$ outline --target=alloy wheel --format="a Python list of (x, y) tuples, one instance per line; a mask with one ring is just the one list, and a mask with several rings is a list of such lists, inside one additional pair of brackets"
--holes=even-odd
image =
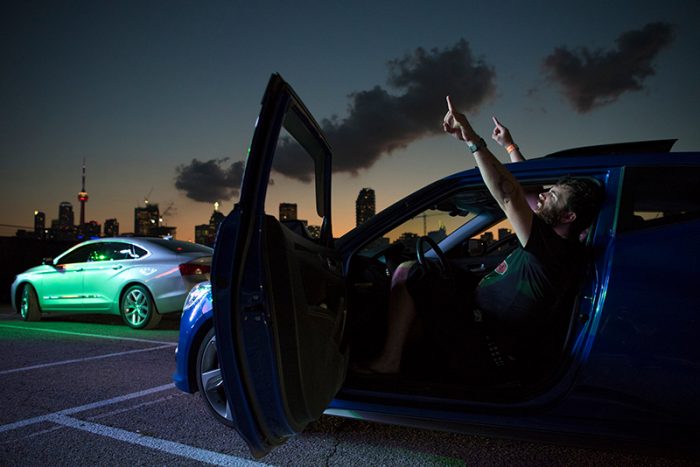
[(150, 300), (145, 291), (138, 287), (129, 290), (124, 298), (123, 305), (123, 313), (126, 321), (133, 327), (140, 327), (147, 321), (152, 310), (152, 306)]
[(22, 319), (26, 320), (29, 313), (29, 309), (30, 303), (29, 304), (30, 296), (30, 290), (28, 286), (23, 287), (21, 296), (20, 311)]
[(200, 390), (211, 410), (219, 417), (225, 420), (229, 421), (233, 420), (231, 412), (224, 389), (222, 376), (217, 354), (216, 345), (216, 338), (212, 331), (207, 337), (210, 337), (205, 341), (203, 350), (200, 353), (200, 360), (198, 365)]

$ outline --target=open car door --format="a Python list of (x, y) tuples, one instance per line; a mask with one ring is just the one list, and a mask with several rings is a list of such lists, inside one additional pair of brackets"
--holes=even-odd
[[(217, 349), (225, 388), (235, 427), (248, 444), (254, 456), (259, 457), (304, 429), (307, 424), (321, 415), (344, 381), (348, 359), (342, 342), (346, 313), (345, 289), (341, 261), (333, 247), (330, 194), (331, 168), (331, 152), (319, 126), (288, 84), (278, 75), (272, 75), (266, 90), (244, 171), (239, 203), (223, 222), (218, 233), (212, 268), (212, 290)], [(293, 164), (302, 159), (311, 160), (316, 212), (322, 222), (319, 236), (311, 236), (299, 222), (293, 230), (265, 211), (265, 202), (273, 164)]]

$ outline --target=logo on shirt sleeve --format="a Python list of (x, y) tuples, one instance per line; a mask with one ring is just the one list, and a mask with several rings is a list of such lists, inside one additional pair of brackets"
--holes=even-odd
[(506, 273), (508, 269), (508, 264), (506, 260), (505, 260), (497, 266), (494, 270), (497, 274), (502, 275)]

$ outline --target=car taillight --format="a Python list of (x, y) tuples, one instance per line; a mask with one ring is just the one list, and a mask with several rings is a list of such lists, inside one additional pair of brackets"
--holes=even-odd
[(207, 274), (210, 273), (211, 267), (208, 265), (193, 263), (184, 263), (179, 265), (179, 269), (182, 276)]

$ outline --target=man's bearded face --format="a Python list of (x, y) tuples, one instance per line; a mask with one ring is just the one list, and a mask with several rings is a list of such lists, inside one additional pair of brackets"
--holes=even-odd
[(539, 194), (538, 197), (537, 208), (534, 213), (549, 225), (554, 226), (560, 224), (562, 215), (568, 212), (567, 205), (569, 192), (566, 187), (558, 185), (554, 185), (549, 190)]

